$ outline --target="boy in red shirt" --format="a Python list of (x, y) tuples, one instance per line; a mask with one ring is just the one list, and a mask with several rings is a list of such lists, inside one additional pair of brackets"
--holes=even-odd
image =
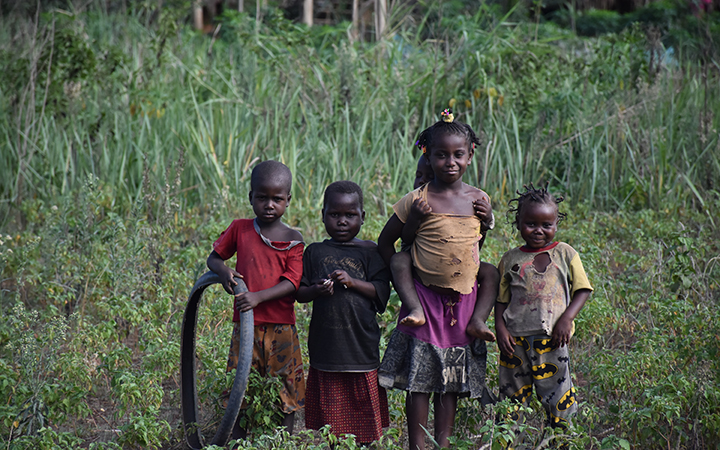
[[(207, 267), (221, 277), (223, 286), (228, 293), (233, 294), (234, 276), (243, 278), (248, 288), (248, 292), (235, 296), (233, 321), (235, 322), (228, 363), (228, 371), (236, 368), (239, 354), (239, 313), (254, 310), (254, 327), (253, 366), (263, 376), (280, 378), (284, 386), (280, 394), (281, 406), (284, 417), (282, 424), (292, 434), (295, 412), (305, 405), (305, 385), (300, 347), (295, 324), (294, 295), (302, 276), (302, 254), (304, 245), (301, 234), (282, 223), (281, 219), (291, 198), (292, 174), (285, 165), (276, 161), (266, 161), (257, 165), (252, 171), (249, 197), (256, 219), (235, 219), (213, 245), (214, 249), (207, 259)], [(245, 437), (246, 433), (236, 422), (232, 435), (234, 439)], [(223, 262), (238, 253), (235, 271)]]

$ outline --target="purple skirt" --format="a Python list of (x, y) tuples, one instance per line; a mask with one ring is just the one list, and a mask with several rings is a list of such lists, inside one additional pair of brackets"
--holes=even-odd
[[(446, 295), (437, 293), (414, 279), (416, 290), (425, 314), (426, 323), (418, 327), (410, 327), (398, 324), (397, 329), (403, 333), (441, 348), (446, 348), (469, 345), (475, 338), (465, 333), (473, 313), (477, 297), (477, 282), (470, 294), (464, 294)], [(405, 307), (401, 306), (399, 318), (404, 318), (409, 312)]]
[[(434, 393), (455, 393), (462, 397), (480, 398), (482, 404), (494, 403), (495, 397), (486, 385), (486, 361), (487, 351), (485, 342), (467, 334), (466, 329), (473, 313), (476, 301), (477, 284), (471, 294), (457, 294), (453, 296), (438, 294), (415, 280), (415, 284), (426, 318), (426, 324), (419, 327), (409, 327), (398, 324), (390, 339), (378, 372), (378, 380), (381, 387), (401, 389), (412, 392)], [(405, 317), (409, 311), (401, 307), (400, 318)]]

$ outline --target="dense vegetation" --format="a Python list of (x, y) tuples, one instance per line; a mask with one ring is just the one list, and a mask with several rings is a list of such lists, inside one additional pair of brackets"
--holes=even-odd
[[(580, 250), (596, 292), (578, 319), (572, 351), (581, 409), (572, 434), (554, 435), (544, 428), (538, 403), (531, 405), (522, 424), (494, 422), (509, 405), (483, 410), (470, 401), (460, 403), (456, 448), (541, 448), (567, 442), (574, 448), (716, 448), (720, 433), (719, 277), (720, 75), (717, 65), (718, 17), (675, 12), (675, 19), (652, 25), (623, 24), (618, 33), (583, 39), (554, 24), (501, 13), (485, 4), (460, 16), (447, 9), (397, 10), (387, 39), (378, 43), (349, 42), (345, 26), (305, 29), (269, 9), (260, 22), (242, 14), (226, 14), (215, 37), (197, 35), (184, 22), (184, 12), (168, 7), (155, 11), (158, 2), (136, 2), (124, 16), (100, 6), (82, 10), (49, 9), (33, 17), (2, 17), (0, 29), (0, 262), (0, 397), (0, 433), (7, 448), (180, 448), (178, 373), (180, 325), (188, 289), (202, 272), (211, 243), (231, 218), (251, 215), (247, 199), (249, 172), (256, 161), (273, 158), (285, 162), (294, 173), (293, 200), (285, 218), (312, 243), (325, 236), (319, 220), (322, 189), (332, 180), (354, 179), (365, 189), (368, 217), (361, 235), (376, 240), (391, 204), (410, 188), (417, 154), (412, 148), (415, 136), (447, 105), (485, 136), (466, 179), (490, 192), (499, 218), (516, 189), (529, 182), (549, 182), (553, 191), (565, 193), (568, 218), (557, 235)], [(199, 327), (200, 396), (207, 425), (218, 417), (217, 399), (231, 380), (224, 372), (230, 325), (229, 300), (218, 288), (205, 296)], [(325, 432), (286, 436), (267, 427), (276, 413), (267, 401), (254, 402), (248, 419), (256, 431), (251, 448), (326, 448), (333, 439)], [(391, 393), (392, 425), (379, 448), (402, 447), (404, 440), (403, 396)], [(484, 259), (495, 263), (518, 239), (503, 221), (486, 242)], [(399, 303), (395, 295), (381, 320), (392, 330)], [(251, 390), (271, 397), (274, 383), (252, 378)], [(497, 347), (490, 345), (488, 380), (495, 389)], [(299, 329), (307, 331), (309, 308), (298, 306)], [(338, 448), (355, 448), (351, 438)]]

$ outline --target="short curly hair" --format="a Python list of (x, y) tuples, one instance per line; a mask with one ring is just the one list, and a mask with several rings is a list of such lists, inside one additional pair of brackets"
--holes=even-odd
[(525, 192), (516, 191), (518, 197), (510, 200), (509, 203), (510, 208), (507, 214), (508, 222), (512, 224), (519, 229), (519, 221), (520, 215), (524, 207), (530, 203), (537, 203), (553, 205), (558, 209), (558, 224), (568, 215), (559, 211), (559, 204), (565, 200), (562, 196), (556, 196), (550, 193), (548, 189), (548, 183), (542, 188), (535, 188), (531, 182), (529, 185), (524, 185)]
[(266, 160), (256, 165), (251, 172), (251, 190), (257, 189), (265, 183), (267, 183), (271, 181), (280, 184), (287, 189), (287, 192), (290, 193), (292, 185), (292, 174), (289, 168), (284, 164), (274, 160)]
[(354, 182), (346, 180), (342, 180), (331, 183), (325, 190), (323, 200), (323, 208), (325, 208), (327, 204), (329, 196), (335, 194), (357, 194), (360, 208), (360, 210), (364, 210), (364, 202), (362, 188)]

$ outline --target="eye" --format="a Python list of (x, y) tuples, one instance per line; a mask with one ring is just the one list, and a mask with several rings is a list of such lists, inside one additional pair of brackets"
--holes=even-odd
[(355, 217), (357, 215), (354, 213), (348, 213), (345, 215), (349, 218)]

